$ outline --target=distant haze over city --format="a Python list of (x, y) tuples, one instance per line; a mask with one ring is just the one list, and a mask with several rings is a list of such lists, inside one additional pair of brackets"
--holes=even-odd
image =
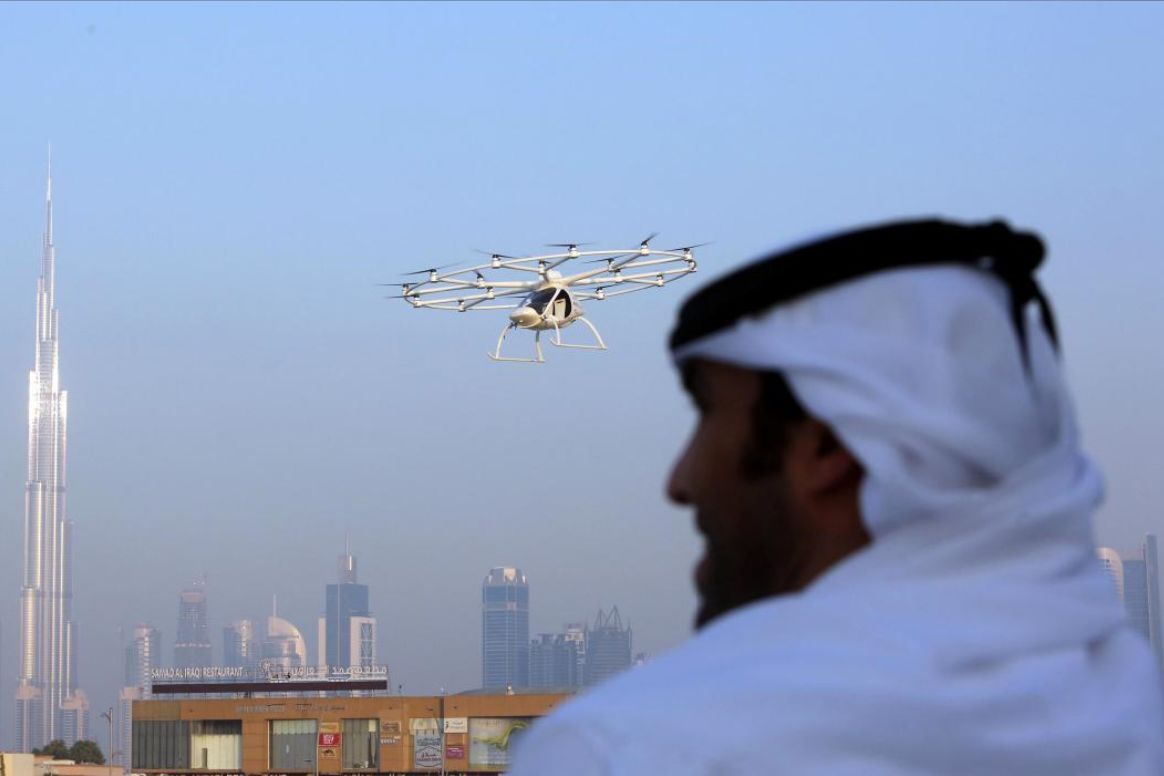
[[(30, 403), (49, 143), (52, 147), (60, 383), (68, 392), (68, 516), (72, 521), (76, 684), (88, 694), (95, 737), (106, 742), (99, 713), (116, 704), (136, 624), (159, 629), (165, 665), (172, 662), (181, 593), (202, 577), (212, 660), (222, 661), (222, 628), (241, 617), (263, 622), (273, 608), (303, 633), (313, 664), (326, 590), (349, 541), (376, 621), (377, 657), (408, 694), (482, 686), (482, 581), (494, 568), (518, 567), (528, 580), (530, 638), (617, 611), (633, 626), (634, 652), (661, 653), (687, 637), (695, 610), (690, 570), (701, 549), (689, 514), (665, 503), (662, 483), (694, 419), (663, 346), (678, 303), (706, 280), (769, 248), (838, 226), (914, 214), (1008, 221), (1046, 236), (1050, 255), (1041, 276), (1056, 308), (1086, 445), (1106, 474), (1109, 495), (1096, 520), (1098, 542), (1126, 555), (1164, 528), (1164, 479), (1158, 475), (1164, 279), (1158, 206), (1164, 198), (1164, 107), (1148, 96), (1160, 67), (1164, 5), (565, 4), (545, 5), (222, 5), (0, 4), (0, 160), (0, 523), (3, 527), (0, 623), (0, 747), (13, 744)], [(591, 304), (609, 351), (550, 351), (543, 366), (489, 362), (504, 314), (413, 310), (379, 286), (423, 267), (479, 261), (478, 249), (517, 255), (569, 240), (631, 246), (657, 229), (661, 247), (704, 242), (698, 273), (657, 291)]]

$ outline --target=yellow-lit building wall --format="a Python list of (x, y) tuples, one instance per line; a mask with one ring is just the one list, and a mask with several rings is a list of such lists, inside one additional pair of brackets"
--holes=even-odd
[[(313, 720), (319, 733), (337, 733), (345, 720), (375, 720), (379, 730), (379, 762), (372, 768), (343, 768), (343, 737), (337, 746), (322, 745), (330, 739), (321, 737), (314, 754), (320, 775), (421, 773), (439, 771), (439, 752), (443, 752), (443, 769), (448, 773), (486, 773), (502, 771), (507, 732), (492, 736), (486, 744), (472, 741), (473, 730), (510, 719), (519, 728), (525, 719), (543, 716), (569, 696), (560, 694), (472, 694), (445, 696), (320, 697), (316, 696), (158, 700), (143, 700), (133, 702), (134, 723), (155, 722), (241, 721), (241, 771), (225, 771), (192, 767), (181, 769), (149, 769), (133, 764), (133, 772), (174, 776), (185, 774), (245, 773), (249, 776), (314, 772), (307, 762), (298, 767), (272, 768), (269, 747), (273, 720)], [(437, 752), (427, 749), (428, 762), (418, 762), (418, 736), (433, 742), (443, 730), (443, 747)], [(495, 757), (480, 755), (486, 746), (492, 747)]]

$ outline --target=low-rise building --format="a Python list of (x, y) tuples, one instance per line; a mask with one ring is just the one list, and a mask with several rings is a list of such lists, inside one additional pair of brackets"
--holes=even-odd
[(569, 696), (561, 694), (473, 694), (438, 696), (323, 697), (305, 692), (294, 696), (136, 700), (133, 704), (132, 773), (174, 776), (290, 776), (294, 774), (411, 774), (444, 770), (448, 774), (498, 773), (507, 769), (512, 747), (532, 722)]

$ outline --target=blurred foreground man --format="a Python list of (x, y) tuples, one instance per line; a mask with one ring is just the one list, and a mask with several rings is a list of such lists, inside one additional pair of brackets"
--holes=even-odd
[(520, 746), (513, 774), (1121, 774), (1164, 774), (1164, 718), (1157, 669), (1143, 640), (1129, 627), (1111, 581), (1096, 560), (1090, 515), (1103, 495), (1100, 474), (1081, 450), (1050, 307), (1032, 275), (1044, 256), (1041, 240), (1000, 223), (968, 226), (933, 220), (892, 224), (843, 234), (765, 258), (699, 291), (684, 305), (671, 338), (671, 351), (699, 413), (698, 425), (667, 486), (672, 500), (692, 507), (707, 548), (695, 574), (701, 600), (695, 637), (671, 652), (563, 706), (536, 726)]

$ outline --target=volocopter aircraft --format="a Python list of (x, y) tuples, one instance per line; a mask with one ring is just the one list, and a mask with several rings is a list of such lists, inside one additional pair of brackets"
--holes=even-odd
[[(662, 250), (649, 247), (657, 232), (642, 240), (636, 249), (578, 250), (588, 243), (560, 243), (545, 246), (566, 249), (562, 252), (522, 257), (488, 252), (490, 262), (447, 272), (440, 266), (406, 274), (428, 276), (421, 281), (387, 285), (401, 287), (400, 297), (413, 307), (463, 312), (485, 310), (512, 310), (493, 351), (487, 354), (493, 361), (541, 363), (545, 361), (540, 339), (542, 331), (554, 331), (550, 344), (565, 348), (603, 350), (607, 347), (596, 327), (585, 317), (581, 301), (598, 301), (663, 286), (697, 270), (694, 250), (706, 243)], [(501, 352), (507, 335), (515, 329), (534, 331), (534, 358), (506, 356)], [(576, 322), (582, 322), (594, 336), (594, 344), (563, 342), (561, 330)], [(603, 265), (565, 276), (558, 268), (575, 261)], [(530, 273), (537, 277), (524, 280), (494, 276), (498, 272), (508, 272), (511, 278)]]

